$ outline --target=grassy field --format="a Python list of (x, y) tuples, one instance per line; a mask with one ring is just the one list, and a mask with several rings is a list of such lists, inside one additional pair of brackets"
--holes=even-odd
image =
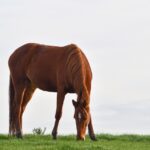
[(104, 134), (99, 134), (101, 135), (97, 135), (97, 137), (98, 141), (94, 142), (89, 139), (89, 137), (86, 137), (86, 139), (83, 143), (83, 141), (76, 141), (75, 137), (74, 135), (66, 136), (59, 136), (57, 140), (53, 140), (49, 135), (37, 136), (39, 135), (33, 136), (35, 135), (25, 135), (23, 139), (21, 140), (11, 137), (6, 136), (8, 135), (0, 135), (0, 150), (79, 150), (128, 150), (150, 150), (150, 136), (130, 135), (122, 135), (116, 136)]

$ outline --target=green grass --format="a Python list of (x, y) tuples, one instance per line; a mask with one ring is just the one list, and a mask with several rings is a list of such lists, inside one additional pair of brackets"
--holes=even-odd
[(76, 139), (75, 135), (63, 136), (59, 136), (57, 140), (53, 140), (49, 135), (37, 136), (39, 135), (25, 135), (23, 139), (17, 139), (13, 137), (9, 137), (6, 135), (0, 135), (0, 150), (79, 150), (128, 150), (150, 150), (150, 136), (138, 135), (117, 135), (117, 136), (106, 134), (99, 134), (101, 135), (97, 135), (97, 137), (98, 141), (94, 142), (89, 139), (87, 136), (85, 141), (76, 141)]

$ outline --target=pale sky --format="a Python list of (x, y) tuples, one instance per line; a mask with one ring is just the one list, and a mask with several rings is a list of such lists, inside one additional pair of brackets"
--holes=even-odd
[[(7, 63), (9, 57), (16, 48), (28, 42), (33, 42), (51, 45), (57, 45), (61, 46), (73, 43), (77, 44), (85, 53), (91, 65), (93, 76), (91, 102), (91, 110), (93, 117), (93, 122), (96, 133), (112, 133), (116, 134), (127, 133), (150, 134), (150, 48), (150, 0), (127, 0), (123, 1), (119, 0), (66, 0), (37, 0), (0, 0), (0, 68), (1, 72), (0, 81), (0, 133), (8, 133), (8, 87), (9, 71)], [(56, 98), (56, 94), (37, 90), (35, 93), (24, 114), (23, 129), (24, 133), (31, 133), (33, 128), (41, 127), (42, 128), (46, 127), (49, 134), (52, 130), (54, 122)], [(61, 134), (67, 134), (76, 133), (75, 123), (73, 117), (74, 111), (71, 100), (77, 96), (71, 94), (66, 96), (63, 113), (58, 132)]]

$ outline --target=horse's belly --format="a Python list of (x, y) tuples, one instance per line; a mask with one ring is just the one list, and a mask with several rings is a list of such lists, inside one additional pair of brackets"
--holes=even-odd
[(43, 73), (38, 72), (40, 73), (36, 73), (32, 71), (33, 72), (28, 72), (28, 75), (27, 75), (30, 81), (38, 88), (45, 91), (50, 91), (55, 92), (57, 91), (57, 87), (56, 76), (51, 74), (50, 75), (47, 73), (41, 72)]
[(39, 79), (36, 83), (37, 88), (41, 89), (42, 90), (47, 91), (56, 92), (57, 91), (57, 87), (55, 83), (49, 80), (46, 81), (46, 80), (41, 81), (43, 80), (39, 81)]
[(47, 91), (56, 92), (57, 90), (56, 82), (55, 84), (54, 81), (46, 80), (47, 79), (42, 80), (38, 79), (39, 80), (32, 80), (32, 83), (33, 81), (37, 88), (38, 88), (42, 90)]
[(52, 85), (44, 86), (46, 85), (42, 86), (41, 85), (36, 87), (44, 91), (55, 92), (57, 92), (57, 87), (51, 86)]

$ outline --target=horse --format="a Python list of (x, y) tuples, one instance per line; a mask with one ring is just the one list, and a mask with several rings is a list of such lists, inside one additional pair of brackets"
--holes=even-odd
[(81, 49), (77, 45), (73, 44), (62, 46), (51, 46), (42, 44), (34, 43), (27, 43), (16, 49), (11, 55), (8, 61), (9, 71), (10, 69), (9, 94), (9, 135), (13, 135), (19, 138), (23, 138), (22, 129), (22, 117), (26, 107), (36, 89), (38, 88), (44, 91), (57, 92), (57, 101), (54, 126), (52, 131), (52, 135), (53, 139), (57, 139), (57, 132), (59, 121), (62, 115), (62, 109), (65, 96), (68, 93), (77, 93), (77, 100), (72, 100), (73, 105), (75, 109), (74, 118), (75, 118), (77, 133), (77, 140), (85, 140), (86, 129), (88, 126), (88, 132), (91, 140), (96, 140), (94, 132), (92, 123), (92, 119), (90, 111), (90, 96), (91, 88), (92, 72), (88, 61), (85, 55)]

